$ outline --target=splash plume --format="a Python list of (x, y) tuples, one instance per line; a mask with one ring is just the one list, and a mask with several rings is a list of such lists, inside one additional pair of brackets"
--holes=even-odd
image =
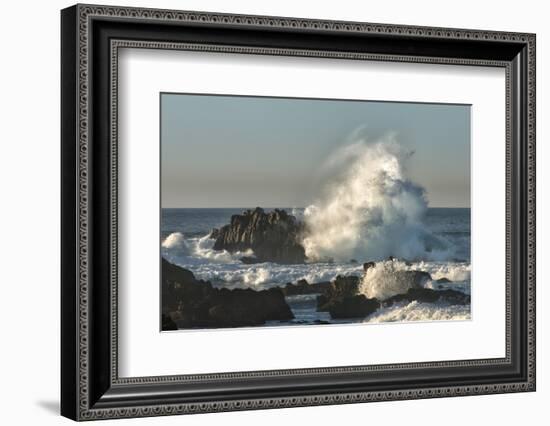
[(397, 143), (395, 136), (390, 134), (375, 142), (360, 140), (343, 148), (334, 154), (328, 165), (336, 171), (334, 180), (336, 182), (319, 201), (305, 210), (304, 215), (307, 230), (303, 242), (308, 258), (314, 261), (329, 258), (337, 260), (362, 259), (379, 260), (391, 255), (406, 258), (416, 258), (431, 250), (430, 246), (434, 243), (422, 225), (422, 219), (427, 210), (427, 202), (424, 189), (407, 178), (405, 174), (404, 164), (412, 154)]

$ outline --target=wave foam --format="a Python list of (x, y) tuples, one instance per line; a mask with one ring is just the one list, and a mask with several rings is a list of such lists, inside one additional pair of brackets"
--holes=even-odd
[(175, 232), (167, 236), (161, 245), (164, 250), (164, 254), (173, 259), (175, 257), (179, 258), (184, 257), (190, 257), (192, 264), (200, 263), (204, 260), (217, 263), (230, 263), (238, 261), (242, 256), (254, 256), (253, 250), (248, 250), (241, 252), (230, 253), (225, 250), (213, 250), (214, 240), (207, 235), (200, 238), (196, 238), (186, 239), (181, 232)]
[[(167, 260), (192, 271), (198, 278), (211, 281), (215, 285), (221, 285), (229, 287), (250, 287), (258, 289), (284, 285), (289, 282), (295, 283), (303, 278), (310, 283), (315, 283), (334, 280), (338, 275), (355, 275), (363, 278), (363, 265), (346, 262), (323, 262), (291, 265), (277, 264), (268, 262), (255, 264), (245, 264), (240, 261), (240, 257), (253, 255), (252, 251), (233, 253), (212, 250), (214, 240), (207, 236), (186, 239), (182, 233), (178, 232), (169, 235), (162, 243), (162, 254)], [(437, 289), (442, 286), (434, 280), (441, 278), (447, 278), (453, 282), (442, 285), (446, 288), (451, 288), (470, 293), (470, 265), (466, 263), (427, 261), (409, 263), (398, 260), (377, 263), (375, 267), (368, 271), (362, 285), (363, 291), (367, 296), (383, 299), (387, 296), (405, 292), (412, 283), (403, 271), (424, 271), (430, 273), (434, 281), (426, 283), (426, 287)]]
[(422, 287), (430, 280), (428, 276), (418, 274), (417, 271), (413, 270), (403, 262), (397, 261), (386, 261), (377, 263), (374, 267), (368, 269), (363, 278), (361, 284), (360, 291), (369, 298), (376, 298), (380, 300), (384, 300), (396, 295), (406, 293), (409, 289)]
[(183, 234), (179, 232), (173, 232), (169, 236), (165, 238), (161, 245), (163, 248), (168, 249), (180, 250), (184, 252), (188, 252), (189, 248), (186, 242), (185, 238)]
[(429, 272), (434, 280), (437, 280), (442, 278), (446, 278), (451, 281), (456, 282), (466, 281), (470, 280), (471, 274), (471, 264), (466, 262), (444, 263), (422, 262), (417, 263), (419, 269)]
[(380, 309), (376, 312), (367, 318), (364, 322), (378, 323), (389, 322), (426, 321), (466, 320), (471, 319), (470, 306), (421, 303), (414, 301), (404, 305), (395, 305), (389, 308)]

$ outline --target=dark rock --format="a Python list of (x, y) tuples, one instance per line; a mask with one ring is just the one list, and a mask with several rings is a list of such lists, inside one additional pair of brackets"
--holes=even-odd
[(452, 282), (452, 281), (445, 277), (438, 279), (435, 281), (440, 284), (444, 283), (448, 283)]
[[(291, 310), (286, 302), (282, 289), (276, 288), (267, 290), (257, 291), (250, 289), (221, 289), (213, 288), (210, 282), (195, 279), (192, 272), (172, 264), (162, 258), (162, 298), (163, 330), (166, 316), (180, 328), (214, 328), (252, 326), (261, 325), (271, 320), (287, 321), (294, 318)], [(167, 327), (173, 327), (173, 324), (166, 320)]]
[(317, 297), (317, 311), (326, 311), (328, 307), (329, 299), (325, 294), (322, 294)]
[(177, 324), (174, 322), (170, 316), (163, 314), (162, 315), (162, 330), (165, 331), (173, 330), (177, 330), (178, 328)]
[(278, 289), (273, 289), (260, 291), (256, 291), (249, 289), (233, 289), (213, 295), (208, 301), (210, 307), (208, 311), (208, 319), (214, 324), (219, 327), (228, 327), (251, 326), (263, 324), (267, 321), (272, 320), (278, 320), (285, 321), (293, 319), (294, 317), (284, 298), (283, 293)]
[(339, 274), (331, 284), (326, 294), (329, 299), (339, 298), (353, 296), (358, 293), (361, 279), (355, 275), (343, 276)]
[(350, 263), (352, 264), (356, 264), (359, 262), (355, 259), (350, 259)]
[(427, 282), (432, 280), (431, 276), (428, 272), (422, 271), (412, 270), (414, 271), (404, 271), (413, 276), (413, 281), (417, 286), (422, 287)]
[(288, 283), (282, 289), (285, 296), (301, 295), (308, 294), (322, 294), (328, 291), (331, 285), (331, 282), (322, 282), (309, 284), (306, 280), (302, 279), (297, 282), (296, 284)]
[(460, 291), (449, 289), (444, 290), (440, 291), (439, 290), (440, 296), (444, 301), (454, 305), (466, 305), (471, 303), (471, 296)]
[(197, 280), (192, 272), (184, 268), (175, 265), (162, 258), (162, 264), (161, 266), (163, 283), (174, 283), (174, 287), (178, 288), (186, 286), (192, 286), (198, 284), (205, 284), (208, 282), (204, 281)]
[(170, 263), (163, 258), (162, 261), (162, 309), (163, 313), (167, 313), (175, 311), (181, 311), (183, 305), (191, 301), (202, 300), (213, 291), (213, 287), (209, 282), (196, 279), (191, 271), (179, 267)]
[(333, 282), (331, 282), (327, 289), (317, 299), (317, 311), (329, 311), (331, 304), (338, 302), (345, 298), (352, 297), (358, 294), (360, 282), (360, 278), (354, 275), (348, 276), (344, 276), (338, 275)]
[(329, 312), (332, 318), (336, 319), (349, 318), (364, 318), (379, 308), (380, 304), (378, 300), (367, 298), (364, 294), (359, 294), (360, 278), (356, 276), (341, 276), (339, 275), (330, 285), (326, 292), (317, 297), (317, 310)]
[(469, 304), (471, 299), (469, 295), (459, 291), (450, 289), (444, 290), (436, 290), (425, 288), (410, 288), (407, 293), (394, 296), (384, 301), (384, 306), (391, 306), (395, 303), (416, 301), (426, 303), (433, 303), (438, 301), (442, 301), (454, 305), (464, 305)]
[(324, 310), (328, 311), (333, 319), (356, 318), (363, 318), (374, 312), (381, 306), (377, 299), (368, 299), (365, 295), (361, 295), (357, 295), (334, 300), (325, 306)]
[(240, 261), (245, 264), (252, 264), (261, 263), (261, 261), (255, 257), (247, 256), (245, 256), (240, 258)]
[(259, 207), (253, 210), (246, 210), (240, 215), (232, 215), (230, 224), (224, 226), (218, 230), (213, 230), (210, 234), (215, 236), (214, 250), (226, 250), (230, 252), (243, 251), (252, 249), (257, 259), (263, 262), (267, 261), (286, 264), (304, 263), (306, 259), (304, 248), (300, 243), (303, 228), (303, 224), (297, 221), (295, 217), (282, 210), (276, 209), (268, 213)]
[(363, 264), (363, 269), (365, 273), (368, 269), (375, 267), (375, 262), (367, 262)]

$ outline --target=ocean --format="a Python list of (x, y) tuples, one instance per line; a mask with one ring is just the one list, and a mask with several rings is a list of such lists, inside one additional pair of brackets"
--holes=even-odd
[[(252, 253), (231, 253), (212, 250), (214, 240), (209, 238), (210, 231), (229, 223), (232, 215), (241, 213), (247, 208), (162, 208), (160, 242), (162, 256), (172, 263), (190, 270), (199, 279), (207, 280), (217, 287), (262, 289), (284, 285), (304, 279), (309, 283), (331, 281), (338, 275), (356, 275), (363, 278), (363, 262), (377, 261), (374, 272), (368, 274), (363, 283), (363, 290), (366, 296), (382, 299), (395, 294), (394, 288), (399, 287), (400, 271), (415, 270), (428, 272), (432, 278), (424, 286), (435, 289), (455, 289), (470, 295), (470, 208), (428, 208), (419, 223), (413, 226), (384, 228), (375, 235), (379, 237), (390, 231), (394, 245), (370, 244), (356, 244), (353, 250), (336, 251), (330, 260), (322, 260), (294, 265), (285, 265), (272, 263), (244, 264), (239, 259)], [(448, 320), (464, 320), (470, 318), (470, 305), (451, 305), (446, 302), (424, 303), (413, 301), (379, 309), (359, 322), (392, 322)], [(320, 321), (335, 323), (358, 322), (347, 320), (332, 320), (328, 312), (316, 312), (316, 295), (287, 296), (287, 301), (295, 317), (289, 324), (310, 324)], [(355, 230), (354, 240), (371, 237), (370, 229)], [(307, 213), (304, 209), (286, 208), (289, 213), (302, 220)], [(395, 236), (395, 229), (406, 229), (409, 235), (401, 244)], [(401, 247), (406, 248), (405, 256), (391, 252), (395, 259), (388, 261), (388, 250), (400, 251)]]

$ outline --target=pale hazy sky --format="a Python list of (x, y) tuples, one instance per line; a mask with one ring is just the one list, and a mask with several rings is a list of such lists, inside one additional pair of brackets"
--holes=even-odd
[(430, 207), (470, 207), (470, 105), (458, 105), (302, 99), (174, 94), (161, 94), (161, 171), (162, 207), (304, 207), (314, 202), (321, 192), (319, 170), (333, 152), (350, 142), (349, 135), (361, 127), (370, 141), (390, 132), (396, 132), (399, 143), (415, 152), (408, 162), (408, 176), (426, 189)]

